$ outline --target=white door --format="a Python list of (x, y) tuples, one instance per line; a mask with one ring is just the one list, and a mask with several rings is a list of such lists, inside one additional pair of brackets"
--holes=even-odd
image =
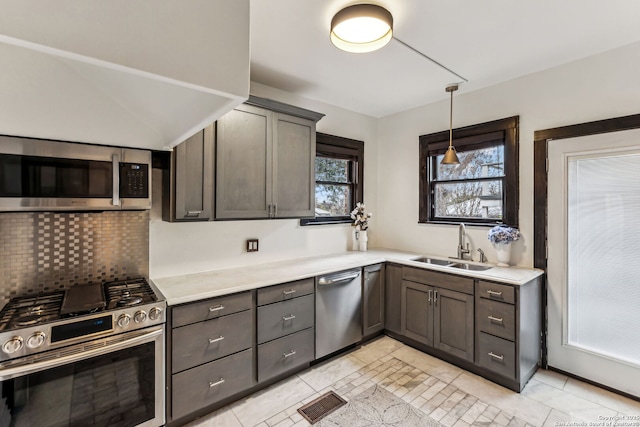
[(548, 142), (549, 171), (548, 180), (548, 365), (553, 367), (640, 397), (640, 130), (630, 130)]

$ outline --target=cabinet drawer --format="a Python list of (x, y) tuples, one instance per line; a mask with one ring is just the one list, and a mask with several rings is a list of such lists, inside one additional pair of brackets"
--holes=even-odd
[(251, 349), (243, 351), (172, 376), (172, 418), (176, 419), (205, 407), (249, 388), (254, 385), (252, 363), (253, 357)]
[(515, 306), (508, 304), (481, 298), (478, 298), (477, 315), (476, 320), (480, 331), (495, 335), (508, 340), (515, 341)]
[(309, 363), (314, 357), (314, 328), (310, 328), (258, 346), (258, 381), (261, 382), (269, 379), (295, 368)]
[(484, 298), (508, 303), (513, 304), (515, 303), (515, 290), (513, 286), (512, 286), (490, 282), (480, 281), (478, 283), (478, 293), (481, 298)]
[(173, 328), (178, 327), (242, 311), (250, 309), (252, 305), (251, 291), (231, 295), (179, 306), (173, 308), (172, 314)]
[(479, 333), (478, 360), (479, 365), (494, 372), (503, 376), (515, 379), (515, 343), (484, 333)]
[(298, 297), (314, 293), (314, 278), (310, 278), (293, 282), (272, 286), (266, 288), (258, 289), (257, 294), (257, 299), (258, 305), (262, 305), (289, 300)]
[(425, 284), (473, 295), (474, 293), (473, 279), (464, 277), (446, 274), (418, 268), (403, 267), (402, 272), (402, 279), (410, 281)]
[(253, 339), (253, 310), (247, 310), (241, 312), (177, 328), (172, 330), (172, 372), (175, 373), (228, 355), (251, 347)]
[(282, 302), (259, 307), (257, 315), (258, 321), (257, 336), (259, 344), (314, 326), (314, 295), (308, 295), (302, 297)]

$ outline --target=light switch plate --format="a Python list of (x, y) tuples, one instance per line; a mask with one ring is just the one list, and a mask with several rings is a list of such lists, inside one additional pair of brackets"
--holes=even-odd
[(259, 240), (257, 239), (247, 239), (247, 252), (257, 252), (259, 248)]

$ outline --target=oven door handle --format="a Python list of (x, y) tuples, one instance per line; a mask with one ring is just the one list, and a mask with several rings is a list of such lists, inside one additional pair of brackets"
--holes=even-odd
[[(116, 339), (114, 343), (86, 350), (83, 349), (89, 346), (87, 343), (78, 345), (78, 351), (74, 353), (51, 359), (47, 359), (26, 364), (21, 364), (16, 366), (0, 367), (0, 381), (3, 381), (22, 376), (27, 375), (48, 369), (88, 359), (88, 358), (101, 355), (128, 348), (151, 341), (164, 333), (164, 328), (162, 327), (141, 334), (137, 334), (133, 337), (120, 340)], [(62, 348), (59, 352), (66, 352), (68, 348)]]

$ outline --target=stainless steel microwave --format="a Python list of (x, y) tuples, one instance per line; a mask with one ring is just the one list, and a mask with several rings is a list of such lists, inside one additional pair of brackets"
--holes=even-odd
[(148, 209), (151, 207), (151, 151), (143, 150), (7, 136), (0, 136), (0, 211), (62, 211)]

